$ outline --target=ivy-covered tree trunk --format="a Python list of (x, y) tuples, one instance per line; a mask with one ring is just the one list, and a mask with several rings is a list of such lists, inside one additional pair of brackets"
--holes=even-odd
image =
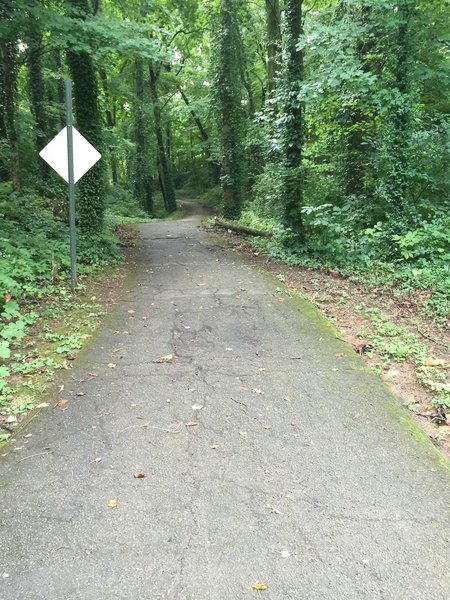
[(159, 178), (166, 210), (173, 213), (177, 208), (176, 199), (175, 188), (171, 166), (167, 154), (164, 141), (163, 129), (161, 115), (161, 110), (158, 93), (157, 84), (158, 76), (155, 66), (149, 65), (150, 85), (150, 90), (153, 106), (155, 131), (157, 140), (158, 153)]
[(237, 4), (235, 0), (221, 0), (218, 14), (217, 32), (213, 39), (212, 52), (212, 101), (217, 104), (217, 127), (220, 138), (222, 158), (223, 213), (226, 218), (233, 219), (238, 219), (241, 213), (244, 190), (244, 175), (245, 171), (244, 160), (245, 122), (242, 106), (242, 61), (243, 57), (241, 32), (237, 18)]
[(108, 147), (108, 155), (110, 164), (112, 184), (118, 184), (118, 172), (116, 152), (110, 138), (114, 137), (114, 128), (116, 124), (116, 121), (113, 108), (114, 106), (114, 99), (113, 99), (109, 88), (108, 77), (105, 69), (100, 69), (99, 73), (103, 90), (105, 101), (105, 117), (108, 130), (108, 136), (110, 141)]
[(409, 169), (411, 160), (412, 110), (414, 102), (414, 94), (411, 88), (411, 68), (414, 61), (414, 51), (411, 32), (414, 7), (416, 3), (409, 0), (401, 0), (398, 4), (397, 17), (398, 21), (396, 35), (392, 41), (391, 62), (394, 81), (393, 92), (393, 105), (389, 114), (385, 134), (390, 160), (387, 166), (388, 170), (386, 185), (386, 194), (388, 201), (388, 210), (392, 229), (399, 232), (404, 231), (410, 225), (409, 186)]
[(135, 62), (135, 96), (134, 119), (135, 157), (134, 174), (133, 178), (134, 190), (134, 194), (136, 198), (147, 213), (151, 214), (153, 209), (152, 184), (148, 154), (148, 142), (146, 136), (146, 131), (144, 113), (144, 66), (142, 58), (137, 58)]
[[(29, 44), (28, 73), (28, 83), (30, 106), (35, 122), (35, 136), (37, 153), (49, 142), (48, 136), (48, 122), (46, 108), (47, 104), (43, 74), (41, 54), (42, 50), (42, 36), (39, 30), (33, 25), (28, 38)], [(39, 168), (42, 179), (47, 180), (50, 175), (49, 167), (45, 161), (39, 159)]]
[[(67, 60), (74, 85), (74, 109), (77, 127), (82, 134), (100, 153), (103, 149), (102, 128), (102, 123), (98, 105), (98, 89), (96, 75), (91, 55), (86, 52), (68, 50), (67, 55)], [(79, 226), (85, 231), (94, 233), (102, 230), (104, 211), (104, 198), (106, 190), (106, 181), (103, 162), (99, 161), (83, 177), (78, 185), (77, 201)], [(68, 0), (69, 14), (78, 18), (87, 18), (92, 15), (88, 0)]]
[(283, 217), (284, 225), (292, 230), (296, 242), (302, 243), (304, 239), (304, 230), (301, 212), (303, 196), (302, 154), (304, 139), (304, 108), (299, 96), (304, 78), (304, 71), (303, 50), (298, 48), (299, 37), (303, 33), (302, 14), (302, 0), (286, 0), (285, 7), (284, 71), (282, 84), (280, 114), (283, 173), (283, 186), (282, 195)]
[(54, 128), (56, 132), (59, 128), (65, 126), (66, 122), (64, 106), (65, 108), (65, 96), (63, 76), (63, 64), (61, 56), (61, 50), (57, 48), (52, 50), (52, 60), (57, 78), (55, 86), (53, 101), (56, 102), (58, 109), (56, 112)]
[[(375, 114), (376, 110), (367, 92), (363, 94), (351, 91), (340, 109), (340, 119), (343, 129), (342, 173), (344, 193), (346, 198), (355, 198), (364, 199), (366, 206), (366, 216), (375, 209), (373, 202), (369, 202), (370, 193), (366, 184), (369, 166), (373, 162), (374, 138), (376, 134)], [(372, 5), (364, 5), (354, 10), (350, 7), (343, 6), (341, 20), (347, 19), (357, 23), (360, 29), (360, 34), (357, 40), (355, 49), (356, 53), (355, 59), (365, 73), (373, 73), (374, 67), (371, 57), (375, 46), (376, 38), (372, 31)]]
[[(3, 181), (11, 180), (15, 191), (20, 191), (20, 171), (18, 138), (16, 122), (17, 66), (17, 40), (12, 27), (12, 33), (10, 37), (4, 36), (0, 37), (0, 115), (2, 122), (0, 129), (1, 138), (0, 143), (0, 174)], [(3, 0), (0, 4), (0, 22), (13, 24), (15, 17), (15, 13), (17, 9), (16, 3), (12, 0)]]
[(279, 55), (281, 48), (281, 13), (279, 0), (265, 0), (266, 20), (267, 42), (267, 61), (266, 65), (267, 71), (267, 87), (269, 94), (273, 92), (275, 88), (276, 82), (275, 82), (278, 71), (278, 65)]

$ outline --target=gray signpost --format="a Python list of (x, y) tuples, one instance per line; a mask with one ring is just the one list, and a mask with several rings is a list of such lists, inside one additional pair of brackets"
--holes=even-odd
[(76, 224), (75, 185), (80, 178), (101, 158), (101, 154), (73, 127), (72, 118), (72, 81), (67, 79), (65, 83), (66, 97), (66, 127), (55, 136), (39, 154), (68, 184), (70, 239), (71, 287), (73, 292), (77, 283), (76, 237)]
[(67, 79), (65, 83), (66, 99), (66, 112), (67, 134), (68, 179), (69, 212), (70, 234), (70, 248), (71, 270), (71, 288), (73, 292), (77, 282), (76, 246), (75, 196), (74, 169), (73, 142), (72, 104), (72, 81)]

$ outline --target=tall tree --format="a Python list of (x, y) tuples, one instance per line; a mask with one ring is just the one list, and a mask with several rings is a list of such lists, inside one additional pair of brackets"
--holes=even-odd
[(160, 101), (158, 91), (158, 81), (160, 68), (153, 64), (149, 64), (150, 92), (152, 100), (154, 117), (154, 123), (158, 149), (158, 159), (159, 177), (161, 189), (163, 196), (166, 209), (169, 212), (173, 212), (177, 209), (176, 200), (175, 188), (171, 164), (167, 152), (166, 143), (165, 145)]
[[(101, 152), (103, 148), (102, 123), (98, 103), (98, 90), (96, 74), (92, 57), (87, 51), (75, 48), (67, 50), (67, 61), (74, 84), (74, 99), (76, 123), (80, 131), (96, 149)], [(103, 162), (99, 161), (81, 180), (78, 186), (78, 219), (80, 227), (84, 230), (90, 232), (98, 232), (102, 230), (104, 210), (104, 199), (106, 188), (106, 181)], [(72, 18), (84, 20), (92, 17), (91, 9), (87, 0), (67, 0), (68, 6), (68, 13)]]
[(135, 93), (134, 116), (134, 136), (136, 148), (135, 153), (134, 178), (134, 194), (139, 203), (149, 215), (153, 209), (152, 183), (148, 153), (148, 138), (146, 134), (144, 88), (144, 62), (142, 58), (138, 57), (135, 61)]
[(4, 0), (0, 5), (0, 20), (4, 30), (0, 36), (0, 117), (2, 122), (0, 126), (0, 134), (2, 138), (0, 142), (0, 173), (3, 180), (11, 180), (15, 191), (20, 190), (20, 160), (17, 127), (17, 73), (18, 69), (17, 58), (17, 32), (14, 25), (19, 7), (15, 0)]
[[(48, 141), (48, 122), (46, 106), (47, 106), (47, 100), (43, 74), (42, 57), (42, 34), (37, 24), (32, 20), (28, 36), (28, 84), (29, 90), (30, 106), (35, 122), (35, 129), (36, 149), (38, 153), (45, 146)], [(39, 168), (43, 180), (47, 180), (50, 173), (48, 166), (44, 161), (38, 160)]]
[(217, 33), (213, 38), (211, 59), (212, 65), (212, 102), (216, 103), (217, 127), (220, 139), (222, 163), (223, 213), (226, 218), (235, 219), (240, 217), (242, 207), (244, 190), (244, 153), (245, 123), (242, 105), (242, 57), (242, 40), (238, 17), (238, 3), (234, 0), (221, 0), (217, 20)]
[(279, 56), (281, 49), (281, 13), (279, 0), (265, 0), (266, 19), (267, 39), (267, 60), (266, 64), (267, 72), (267, 88), (270, 94), (274, 91), (276, 78), (279, 68)]
[(415, 3), (410, 0), (400, 0), (397, 4), (396, 21), (392, 35), (392, 43), (390, 55), (391, 70), (393, 75), (392, 98), (392, 106), (387, 121), (386, 133), (388, 150), (390, 156), (388, 174), (386, 181), (386, 191), (391, 222), (395, 229), (399, 231), (405, 230), (409, 224), (411, 207), (409, 203), (410, 186), (409, 181), (409, 169), (411, 162), (412, 112), (416, 100), (411, 84), (411, 72), (415, 59), (414, 55), (413, 30), (414, 9)]
[(304, 62), (303, 49), (299, 47), (300, 37), (303, 32), (302, 11), (303, 0), (285, 0), (285, 27), (282, 83), (280, 91), (280, 116), (279, 120), (282, 151), (283, 177), (284, 188), (282, 192), (283, 218), (284, 224), (292, 230), (295, 240), (300, 243), (304, 241), (304, 230), (301, 211), (303, 196), (302, 154), (304, 139), (304, 106), (300, 96), (302, 83), (304, 78)]

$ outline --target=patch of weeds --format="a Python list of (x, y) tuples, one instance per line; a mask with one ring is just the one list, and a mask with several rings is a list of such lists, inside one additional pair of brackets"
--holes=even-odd
[(427, 347), (419, 340), (417, 336), (408, 329), (390, 322), (386, 316), (378, 308), (368, 308), (364, 311), (366, 316), (370, 321), (373, 327), (373, 332), (371, 335), (371, 342), (376, 350), (386, 362), (401, 362), (408, 359), (424, 360), (427, 355)]
[(417, 369), (416, 373), (418, 380), (435, 394), (435, 396), (432, 401), (433, 406), (437, 408), (450, 409), (450, 385), (445, 374), (439, 368), (435, 367), (419, 366)]
[(19, 363), (12, 363), (10, 367), (11, 372), (24, 375), (29, 375), (40, 372), (44, 371), (49, 368), (53, 369), (61, 367), (52, 358), (46, 357), (40, 357), (33, 360), (23, 362)]
[[(373, 329), (372, 334), (364, 330), (364, 337), (370, 339), (376, 351), (386, 363), (408, 361), (414, 364), (417, 378), (423, 386), (430, 390), (435, 395), (431, 403), (437, 408), (450, 409), (450, 384), (444, 371), (438, 366), (431, 366), (437, 361), (429, 356), (427, 347), (415, 334), (408, 329), (390, 322), (386, 316), (378, 308), (366, 308), (364, 314), (371, 322)], [(432, 364), (427, 366), (427, 362)]]

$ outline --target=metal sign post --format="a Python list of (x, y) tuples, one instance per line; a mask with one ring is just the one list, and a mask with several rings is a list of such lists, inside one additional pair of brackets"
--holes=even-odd
[(72, 100), (72, 80), (65, 80), (66, 104), (67, 141), (68, 175), (69, 216), (70, 232), (70, 252), (71, 274), (71, 289), (73, 293), (77, 283), (76, 247), (75, 199), (74, 167), (73, 146)]
[(67, 125), (40, 151), (39, 155), (68, 183), (70, 238), (71, 288), (73, 292), (77, 283), (76, 242), (75, 201), (75, 183), (101, 158), (101, 154), (73, 127), (72, 116), (72, 81), (67, 79), (65, 83), (66, 101), (66, 119)]

